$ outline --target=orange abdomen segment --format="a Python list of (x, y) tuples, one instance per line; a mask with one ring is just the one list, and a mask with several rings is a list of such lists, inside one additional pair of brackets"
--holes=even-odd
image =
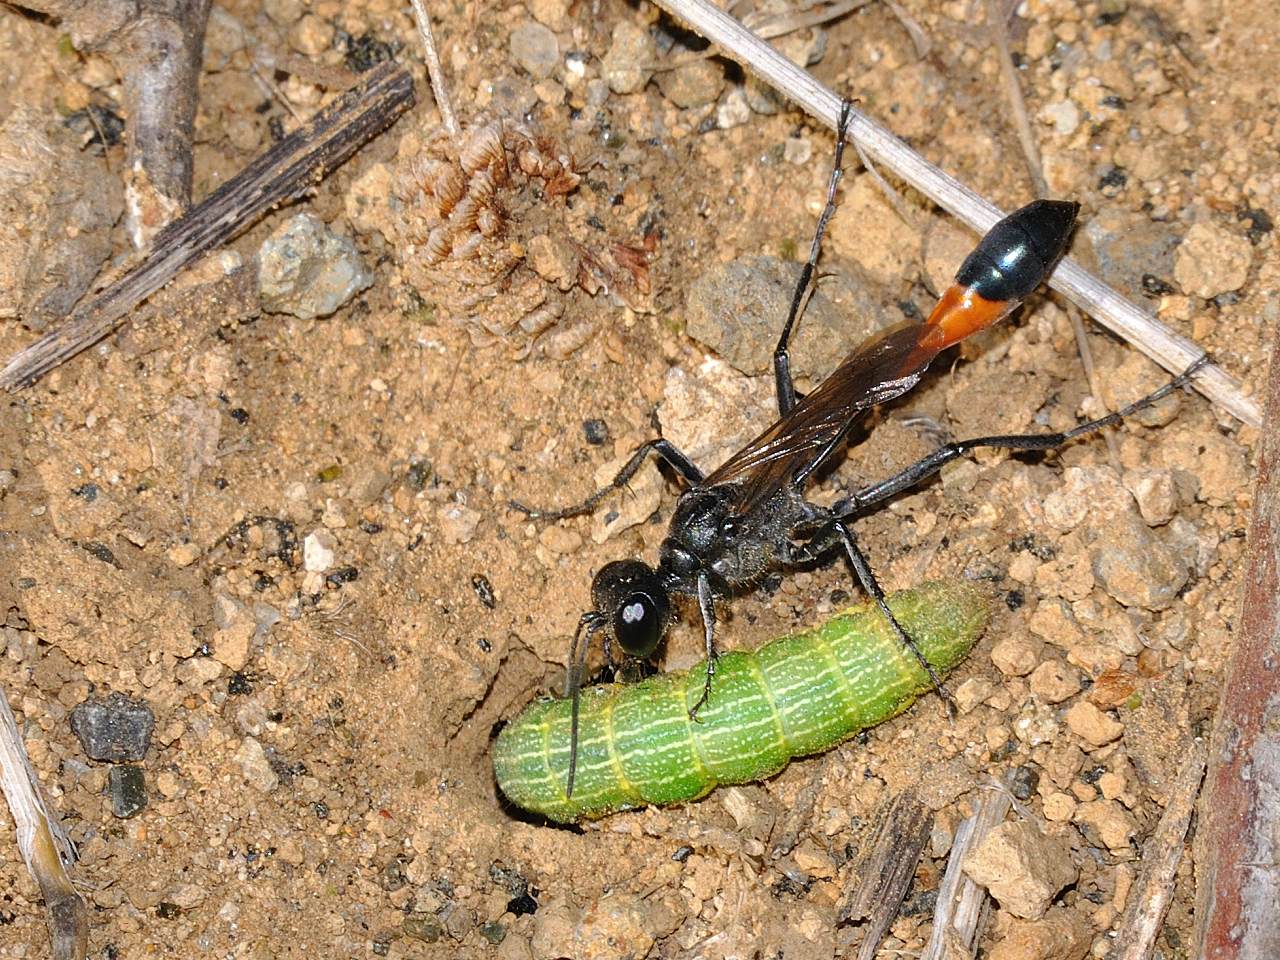
[(954, 284), (945, 291), (926, 322), (927, 332), (920, 338), (920, 346), (935, 351), (941, 351), (967, 337), (996, 323), (1014, 309), (1018, 301), (992, 301), (983, 297), (972, 287)]

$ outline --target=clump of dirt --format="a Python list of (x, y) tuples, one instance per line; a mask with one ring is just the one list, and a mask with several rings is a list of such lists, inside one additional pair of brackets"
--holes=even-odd
[[(534, 524), (508, 504), (565, 505), (591, 492), (594, 472), (664, 427), (731, 438), (751, 409), (691, 409), (704, 370), (723, 396), (768, 398), (772, 383), (714, 362), (685, 332), (687, 295), (700, 276), (749, 257), (804, 258), (825, 193), (832, 139), (644, 4), (458, 4), (438, 13), (437, 37), (470, 140), (437, 149), (430, 101), (317, 188), (306, 208), (355, 238), (378, 282), (329, 320), (262, 314), (244, 285), (198, 278), (157, 295), (117, 336), (9, 400), (0, 416), (0, 676), (40, 778), (79, 846), (95, 955), (655, 956), (853, 956), (864, 930), (838, 913), (881, 809), (909, 787), (936, 817), (920, 868), (879, 956), (920, 951), (956, 827), (993, 779), (1009, 780), (1056, 877), (1077, 878), (1024, 910), (1036, 874), (996, 906), (982, 941), (991, 954), (1029, 943), (1054, 960), (1105, 950), (1185, 743), (1210, 722), (1235, 615), (1253, 436), (1196, 396), (1178, 396), (1116, 433), (1116, 449), (1095, 438), (1042, 458), (979, 453), (856, 525), (886, 588), (963, 576), (987, 583), (1000, 612), (952, 684), (962, 714), (952, 723), (934, 699), (839, 749), (688, 806), (631, 812), (576, 829), (555, 829), (508, 808), (494, 790), (488, 749), (497, 728), (537, 695), (556, 690), (594, 570), (623, 556), (655, 557), (677, 490), (655, 479), (655, 504), (593, 538), (593, 517)], [(1269, 6), (1079, 4), (1030, 2), (1010, 29), (1050, 191), (1084, 203), (1077, 253), (1097, 245), (1098, 267), (1257, 390), (1275, 317), (1276, 65), (1254, 53), (1277, 39)], [(904, 21), (878, 4), (780, 42), (940, 165), (1010, 209), (1033, 195), (989, 39), (966, 5), (907, 2)], [(220, 4), (212, 20), (197, 128), (196, 193), (203, 196), (324, 100), (354, 51), (395, 50), (418, 71), (412, 21), (395, 3)], [(1045, 294), (878, 416), (809, 492), (823, 502), (894, 471), (950, 436), (1064, 429), (1095, 413), (1065, 309)], [(947, 251), (966, 247), (907, 189), (908, 225), (867, 175), (850, 170), (822, 270), (859, 283), (886, 323), (928, 310)], [(60, 42), (57, 25), (5, 9), (0, 51), (0, 124), (17, 108), (59, 118), (119, 95), (111, 67)], [(141, 812), (113, 814), (110, 765), (86, 757), (68, 721), (78, 703), (115, 692), (145, 703), (155, 715)], [(836, 563), (770, 580), (725, 610), (725, 645), (749, 647), (830, 614), (856, 593), (848, 570)], [(0, 854), (7, 892), (0, 952), (25, 957), (47, 949), (37, 891), (11, 843)], [(1106, 403), (1124, 403), (1166, 378), (1123, 344), (1090, 334)], [(431, 239), (451, 214), (439, 202), (474, 142), (489, 173), (471, 234)], [(1193, 879), (1185, 860), (1163, 943), (1173, 953), (1190, 942)], [(695, 613), (672, 631), (661, 667), (687, 667), (702, 647)], [(245, 262), (290, 211), (278, 211), (233, 244)], [(6, 318), (0, 348), (8, 356), (33, 334)], [(58, 65), (16, 82), (34, 50)], [(92, 144), (105, 169), (119, 171), (121, 147)], [(521, 162), (530, 145), (559, 172)], [(1129, 234), (1151, 260), (1124, 254)]]

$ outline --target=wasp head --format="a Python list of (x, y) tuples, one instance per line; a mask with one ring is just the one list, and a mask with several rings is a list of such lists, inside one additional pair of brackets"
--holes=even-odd
[(647, 658), (653, 654), (664, 634), (670, 618), (670, 598), (658, 572), (639, 560), (625, 560), (609, 563), (596, 574), (592, 586), (593, 605), (608, 621), (613, 637), (626, 653), (634, 657)]

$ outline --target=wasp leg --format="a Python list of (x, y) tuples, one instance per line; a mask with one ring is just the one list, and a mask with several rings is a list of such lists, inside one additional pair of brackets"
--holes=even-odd
[(706, 670), (704, 688), (699, 699), (688, 712), (691, 720), (697, 720), (696, 714), (701, 707), (707, 703), (711, 690), (712, 678), (715, 674), (717, 654), (714, 644), (714, 631), (716, 620), (713, 595), (709, 581), (705, 576), (699, 576), (697, 583), (697, 599), (703, 622), (706, 651)]
[(535, 509), (515, 500), (509, 501), (511, 507), (533, 519), (542, 520), (557, 520), (592, 512), (600, 502), (616, 490), (623, 488), (640, 468), (649, 454), (655, 454), (670, 465), (687, 482), (692, 485), (700, 483), (704, 478), (703, 472), (686, 456), (665, 438), (659, 438), (641, 444), (609, 484), (578, 504), (564, 508), (545, 510)]
[(826, 203), (820, 216), (809, 254), (794, 292), (787, 319), (775, 349), (773, 359), (777, 403), (780, 415), (785, 415), (795, 406), (797, 396), (791, 371), (788, 348), (791, 334), (815, 271), (821, 245), (829, 220), (835, 214), (837, 189), (842, 177), (843, 154), (847, 140), (847, 130), (851, 115), (852, 105), (846, 98), (843, 102), (836, 133), (836, 146), (834, 164), (829, 183)]
[(858, 545), (848, 524), (843, 519), (835, 518), (831, 524), (834, 533), (842, 544), (863, 589), (872, 598), (898, 638), (919, 663), (952, 717), (957, 713), (955, 702), (930, 663), (926, 659), (918, 646), (896, 619), (889, 607), (884, 592), (874, 574), (865, 555)]
[(938, 472), (944, 465), (978, 448), (995, 448), (1022, 451), (1048, 450), (1061, 446), (1074, 439), (1120, 423), (1127, 417), (1151, 405), (1179, 388), (1189, 385), (1196, 374), (1209, 360), (1207, 354), (1198, 358), (1182, 373), (1158, 389), (1136, 400), (1118, 411), (1058, 433), (1019, 435), (999, 435), (975, 438), (946, 444), (892, 477), (859, 490), (836, 505), (835, 510), (839, 517), (846, 520), (862, 512), (867, 508), (892, 497)]

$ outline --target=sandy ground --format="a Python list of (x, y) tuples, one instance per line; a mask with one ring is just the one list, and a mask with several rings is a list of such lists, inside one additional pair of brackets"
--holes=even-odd
[[(1247, 517), (1252, 434), (1198, 397), (1180, 397), (1116, 432), (1115, 451), (1096, 438), (1047, 457), (977, 456), (857, 525), (886, 587), (961, 576), (987, 583), (997, 612), (990, 631), (953, 680), (963, 715), (949, 723), (935, 698), (845, 747), (689, 806), (625, 813), (577, 830), (555, 829), (503, 806), (487, 753), (498, 726), (561, 681), (568, 644), (595, 569), (613, 558), (655, 556), (678, 489), (654, 473), (616, 507), (637, 525), (587, 518), (537, 525), (507, 507), (510, 498), (557, 506), (586, 495), (609, 464), (661, 426), (713, 465), (768, 414), (767, 332), (756, 335), (746, 378), (687, 335), (694, 284), (741, 257), (804, 255), (824, 193), (833, 140), (794, 110), (751, 111), (768, 100), (720, 59), (681, 62), (683, 37), (648, 4), (539, 1), (526, 6), (452, 3), (437, 11), (444, 60), (469, 134), (499, 116), (520, 129), (527, 169), (496, 189), (497, 232), (473, 260), (432, 262), (430, 187), (448, 172), (430, 97), (301, 205), (355, 241), (376, 283), (327, 320), (262, 312), (251, 262), (261, 242), (297, 210), (278, 211), (233, 244), (245, 269), (204, 268), (152, 299), (119, 334), (3, 404), (0, 421), (0, 605), (6, 614), (0, 675), (41, 779), (81, 850), (80, 876), (93, 911), (92, 956), (854, 957), (862, 928), (837, 922), (837, 905), (883, 804), (910, 786), (936, 814), (935, 830), (881, 958), (921, 949), (952, 832), (984, 785), (1019, 772), (1028, 815), (1075, 877), (1039, 919), (994, 906), (982, 939), (988, 950), (1055, 932), (1039, 957), (1102, 956), (1186, 740), (1208, 729), (1234, 617)], [(1036, 3), (1011, 20), (1012, 43), (1051, 193), (1083, 202), (1078, 252), (1257, 390), (1275, 313), (1276, 115), (1276, 21), (1269, 3)], [(1033, 195), (988, 36), (967, 4), (904, 3), (923, 46), (879, 3), (782, 41), (931, 159), (1008, 208)], [(1008, 325), (949, 357), (813, 488), (824, 501), (927, 452), (938, 430), (953, 436), (1067, 427), (1094, 410), (1062, 302), (1041, 296)], [(250, 64), (263, 50), (292, 62), (264, 75), (302, 116), (330, 95), (322, 80), (349, 65), (347, 35), (390, 43), (422, 75), (410, 21), (396, 3), (220, 4), (212, 21), (197, 129), (197, 196), (223, 182), (293, 122)], [(76, 239), (59, 256), (128, 257), (109, 197), (123, 152), (60, 134), (62, 117), (119, 95), (111, 68), (60, 41), (57, 26), (0, 10), (0, 121), (31, 110), (61, 151), (11, 204), (0, 272), (20, 286), (34, 252)], [(853, 166), (823, 262), (825, 293), (850, 285), (879, 323), (924, 310), (972, 240), (907, 190), (908, 225)], [(67, 719), (77, 703), (115, 691), (146, 702), (157, 720), (143, 766), (149, 803), (132, 819), (112, 815), (107, 765), (87, 758)], [(835, 563), (769, 583), (726, 608), (725, 644), (747, 648), (828, 614), (856, 590)], [(49, 951), (37, 890), (8, 841), (0, 849), (0, 957), (40, 957)], [(1096, 329), (1089, 337), (1107, 402), (1130, 400), (1164, 375)], [(836, 326), (798, 351), (808, 383), (867, 331), (867, 316), (834, 310)], [(1160, 950), (1174, 958), (1189, 950), (1194, 869), (1185, 860)], [(625, 94), (602, 82), (635, 37), (658, 75)], [(660, 665), (686, 666), (699, 656), (696, 614), (686, 610)], [(799, 796), (814, 802), (790, 854), (768, 852)], [(15, 317), (0, 326), (5, 356), (33, 338)], [(51, 231), (50, 211), (80, 211)]]

